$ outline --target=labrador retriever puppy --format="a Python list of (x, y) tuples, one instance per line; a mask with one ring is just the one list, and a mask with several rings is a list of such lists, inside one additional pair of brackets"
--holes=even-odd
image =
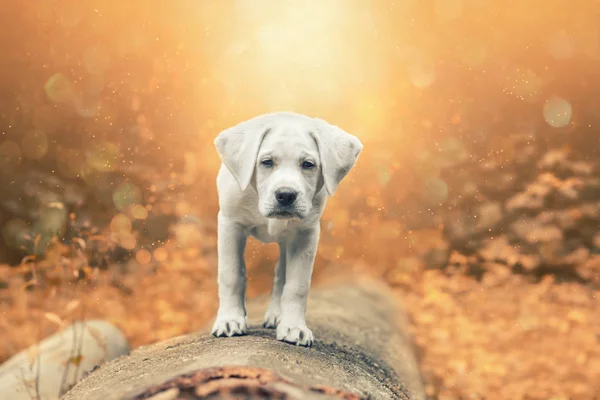
[(270, 304), (264, 318), (263, 326), (277, 329), (277, 340), (303, 346), (312, 346), (313, 334), (306, 324), (305, 314), (314, 261), (320, 235), (320, 219), (325, 207), (328, 195), (333, 195), (341, 181), (355, 164), (363, 146), (357, 138), (323, 120), (289, 112), (277, 112), (256, 117), (221, 132), (214, 141), (222, 162), (217, 181), (220, 210), (218, 214), (218, 280), (219, 310), (211, 333), (217, 337), (229, 337), (247, 334), (247, 319), (245, 306), (246, 270), (243, 256), (247, 237), (251, 235), (265, 243), (279, 243), (280, 256), (276, 266)]

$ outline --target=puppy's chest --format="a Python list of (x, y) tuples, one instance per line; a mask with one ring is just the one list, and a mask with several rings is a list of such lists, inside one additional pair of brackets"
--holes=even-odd
[(294, 222), (287, 220), (283, 220), (272, 219), (267, 222), (268, 223), (248, 228), (248, 234), (253, 236), (263, 243), (267, 243), (278, 242), (292, 232), (295, 227)]

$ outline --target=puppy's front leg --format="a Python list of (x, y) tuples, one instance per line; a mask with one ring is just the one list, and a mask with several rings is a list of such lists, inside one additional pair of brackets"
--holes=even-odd
[(246, 270), (243, 257), (247, 238), (243, 228), (240, 224), (225, 217), (219, 212), (218, 219), (218, 276), (219, 310), (211, 333), (218, 337), (243, 335), (247, 333), (247, 321), (245, 305), (246, 275)]
[(280, 243), (280, 255), (275, 269), (273, 285), (270, 302), (264, 318), (263, 326), (267, 328), (276, 328), (279, 322), (281, 313), (281, 298), (286, 278), (286, 243)]
[(277, 330), (277, 339), (290, 343), (303, 346), (311, 346), (313, 342), (313, 333), (307, 326), (305, 318), (308, 292), (310, 287), (313, 266), (320, 234), (319, 225), (308, 230), (299, 231), (295, 237), (290, 239), (286, 244), (286, 279), (281, 300), (281, 318)]

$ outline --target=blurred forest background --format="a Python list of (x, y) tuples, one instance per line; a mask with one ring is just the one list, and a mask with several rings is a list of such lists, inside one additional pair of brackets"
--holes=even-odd
[[(366, 147), (358, 164), (328, 204), (313, 282), (333, 271), (366, 271), (389, 282), (408, 309), (429, 396), (433, 399), (587, 399), (600, 398), (600, 140), (600, 2), (596, 0), (403, 0), (391, 2), (344, 0), (294, 2), (257, 0), (101, 1), (43, 0), (5, 2), (0, 13), (0, 284), (0, 362), (78, 317), (102, 317), (120, 326), (135, 347), (202, 328), (216, 313), (216, 173), (220, 163), (212, 142), (219, 131), (264, 111), (290, 110), (324, 118), (358, 136)], [(248, 250), (249, 297), (269, 291), (277, 248), (252, 243)]]

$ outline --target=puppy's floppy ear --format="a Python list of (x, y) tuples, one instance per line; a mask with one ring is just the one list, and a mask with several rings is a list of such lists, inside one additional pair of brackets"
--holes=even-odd
[(334, 194), (339, 184), (355, 164), (363, 146), (359, 139), (336, 126), (335, 126), (315, 117), (316, 127), (311, 133), (317, 144), (319, 151), (321, 164), (321, 168), (325, 186), (330, 196)]
[(214, 142), (222, 162), (234, 177), (242, 191), (246, 190), (252, 178), (259, 149), (263, 139), (270, 128), (264, 118), (254, 118), (222, 131), (216, 138)]

